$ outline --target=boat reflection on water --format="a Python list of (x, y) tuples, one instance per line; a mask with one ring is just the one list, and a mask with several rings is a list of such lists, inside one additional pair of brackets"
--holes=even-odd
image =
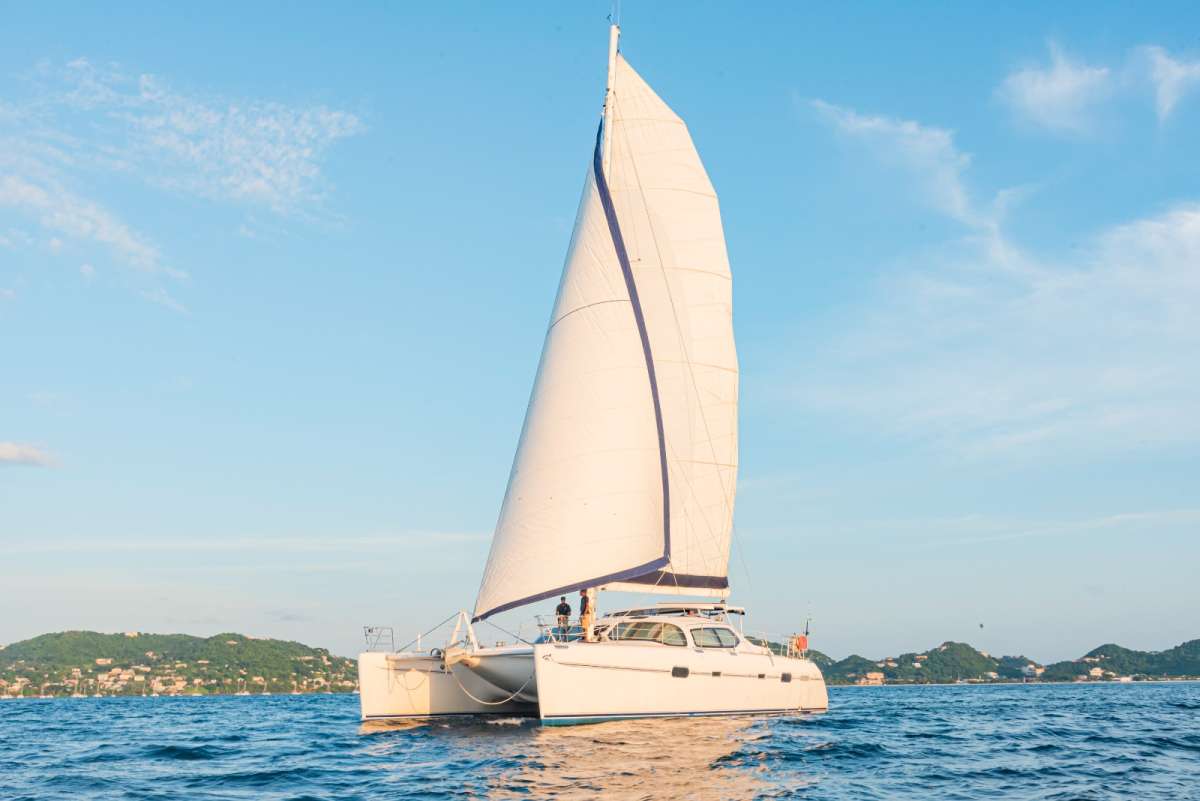
[(395, 720), (361, 721), (358, 731), (360, 735), (380, 734), (390, 732), (399, 732), (425, 728), (432, 722), (428, 719), (393, 719)]
[(769, 776), (762, 751), (753, 743), (770, 737), (769, 723), (761, 718), (704, 717), (698, 718), (617, 721), (576, 727), (539, 727), (528, 730), (529, 737), (519, 765), (499, 772), (485, 794), (490, 799), (540, 798), (573, 799), (617, 798), (622, 799), (735, 799), (759, 797), (782, 789)]

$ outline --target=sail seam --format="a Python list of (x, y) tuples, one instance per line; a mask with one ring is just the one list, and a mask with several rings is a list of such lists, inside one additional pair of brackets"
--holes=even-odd
[(554, 328), (557, 324), (575, 313), (600, 305), (615, 303), (628, 303), (629, 301), (625, 299), (615, 299), (599, 301), (581, 306), (573, 309), (561, 315), (550, 324), (549, 328)]
[(663, 559), (670, 560), (671, 550), (670, 527), (670, 500), (667, 455), (664, 424), (653, 357), (643, 311), (628, 255), (602, 164), (602, 137), (605, 133), (603, 121), (598, 129), (594, 153), (593, 166), (598, 191), (630, 300), (641, 343), (648, 376), (655, 417), (659, 449), (663, 504)]

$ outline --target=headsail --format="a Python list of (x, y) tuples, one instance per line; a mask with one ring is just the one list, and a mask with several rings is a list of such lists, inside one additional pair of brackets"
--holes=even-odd
[(476, 618), (583, 587), (714, 595), (727, 594), (727, 572), (736, 477), (738, 369), (732, 329), (731, 281), (717, 198), (684, 124), (619, 54), (615, 56), (606, 130), (597, 139), (538, 372), (475, 610)]

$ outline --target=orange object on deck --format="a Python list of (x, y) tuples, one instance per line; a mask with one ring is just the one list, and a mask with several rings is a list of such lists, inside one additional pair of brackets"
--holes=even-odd
[(808, 638), (804, 635), (795, 635), (793, 638), (792, 645), (794, 650), (800, 652), (804, 652), (808, 650)]

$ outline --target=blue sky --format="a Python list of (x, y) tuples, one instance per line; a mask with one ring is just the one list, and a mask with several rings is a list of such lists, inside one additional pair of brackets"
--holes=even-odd
[[(65, 628), (259, 634), (294, 638), (354, 653), (366, 622), (413, 632), (473, 603), (539, 352), (593, 139), (603, 89), (607, 3), (550, 4), (215, 8), (9, 6), (0, 36), (0, 584), (0, 643)], [(811, 7), (625, 2), (623, 52), (689, 124), (721, 198), (735, 282), (735, 322), (742, 368), (741, 463), (732, 600), (751, 606), (751, 629), (792, 631), (814, 616), (814, 646), (838, 656), (927, 648), (949, 638), (1045, 660), (1073, 657), (1107, 640), (1156, 650), (1200, 635), (1194, 620), (1200, 510), (1200, 196), (1200, 19), (1190, 4), (1131, 5)]]

